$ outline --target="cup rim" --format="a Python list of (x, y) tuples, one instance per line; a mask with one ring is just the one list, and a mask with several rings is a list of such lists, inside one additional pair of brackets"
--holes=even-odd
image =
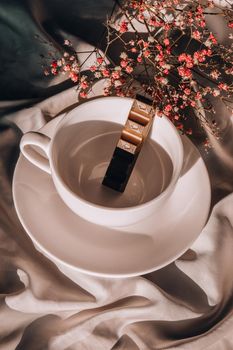
[[(51, 173), (52, 177), (55, 177), (58, 182), (62, 184), (62, 186), (69, 194), (75, 200), (80, 202), (90, 208), (103, 211), (112, 212), (118, 212), (125, 211), (131, 212), (146, 208), (155, 202), (161, 201), (168, 193), (172, 191), (178, 180), (179, 179), (183, 164), (183, 158), (184, 154), (182, 141), (178, 131), (170, 120), (166, 116), (162, 116), (168, 123), (173, 130), (176, 135), (179, 146), (177, 150), (179, 153), (179, 162), (177, 167), (176, 174), (172, 174), (171, 180), (166, 188), (157, 196), (143, 203), (135, 205), (128, 207), (112, 207), (96, 204), (89, 201), (85, 199), (74, 193), (66, 183), (54, 166), (53, 159), (53, 154), (52, 154), (54, 142), (58, 131), (67, 121), (70, 117), (72, 110), (66, 114), (57, 125), (55, 133), (51, 141), (49, 153), (50, 153), (49, 162), (50, 160)], [(125, 99), (124, 97), (108, 96), (110, 97), (101, 97), (97, 100), (116, 99)], [(88, 101), (84, 104), (94, 101), (98, 99)], [(162, 118), (155, 115), (155, 118)], [(126, 98), (129, 100), (134, 100), (131, 98)], [(123, 125), (118, 123), (116, 124)]]

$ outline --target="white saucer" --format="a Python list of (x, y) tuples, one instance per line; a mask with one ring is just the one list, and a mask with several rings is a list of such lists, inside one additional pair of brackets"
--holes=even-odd
[[(83, 272), (98, 276), (109, 277), (126, 277), (144, 274), (160, 268), (175, 260), (187, 250), (200, 233), (208, 217), (211, 195), (209, 177), (203, 161), (194, 145), (183, 135), (185, 161), (181, 177), (175, 190), (165, 206), (153, 216), (134, 225), (116, 229), (96, 225), (82, 219), (69, 210), (59, 197), (56, 191), (50, 176), (33, 165), (21, 155), (16, 165), (13, 182), (13, 193), (16, 210), (20, 220), (26, 231), (33, 241), (45, 255), (56, 262), (62, 263)], [(51, 136), (57, 124), (63, 116), (59, 116), (42, 128), (41, 132)]]

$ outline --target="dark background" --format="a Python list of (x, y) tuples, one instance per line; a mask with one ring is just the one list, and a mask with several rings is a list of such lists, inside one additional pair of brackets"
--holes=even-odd
[(110, 14), (114, 4), (114, 0), (13, 0), (0, 0), (0, 106), (1, 114), (17, 109), (18, 108), (9, 103), (13, 100), (20, 100), (21, 109), (25, 99), (25, 105), (28, 105), (28, 99), (34, 102), (59, 92), (72, 85), (72, 83), (67, 81), (52, 83), (50, 77), (45, 77), (43, 73), (41, 55), (47, 56), (50, 46), (45, 43), (51, 41), (58, 52), (65, 38), (70, 36), (70, 35), (94, 45), (98, 45), (104, 30), (104, 22), (108, 14)]

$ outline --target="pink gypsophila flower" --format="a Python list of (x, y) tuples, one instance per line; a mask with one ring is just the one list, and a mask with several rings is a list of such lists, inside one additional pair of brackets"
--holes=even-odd
[(181, 77), (186, 78), (187, 78), (187, 79), (192, 77), (192, 73), (190, 69), (183, 67), (178, 67), (178, 72)]
[(120, 63), (121, 67), (126, 68), (127, 64), (128, 66), (128, 61), (126, 60), (121, 60)]
[(179, 55), (178, 60), (180, 62), (185, 62), (186, 67), (188, 68), (192, 68), (193, 66), (193, 59), (191, 55), (184, 53), (183, 53)]
[(209, 40), (211, 40), (213, 44), (217, 44), (217, 41), (215, 37), (212, 33), (210, 33), (209, 38)]
[(169, 104), (165, 106), (165, 110), (166, 112), (170, 112), (172, 110), (172, 106)]
[(85, 91), (81, 91), (83, 92), (80, 92), (80, 97), (83, 98), (87, 98), (87, 93)]
[(89, 85), (87, 81), (85, 80), (83, 80), (80, 84), (80, 85), (82, 89), (86, 89)]
[(70, 72), (69, 77), (73, 82), (77, 82), (78, 80), (78, 75), (74, 72)]
[(169, 46), (170, 42), (168, 38), (165, 38), (163, 41), (165, 45), (165, 46)]
[(98, 68), (94, 65), (93, 64), (90, 68), (91, 73), (92, 72), (95, 72), (97, 69)]
[(191, 94), (191, 90), (189, 88), (185, 88), (184, 91), (184, 92), (186, 95), (190, 95)]
[(119, 29), (120, 33), (124, 33), (128, 31), (128, 22), (124, 20), (124, 22), (123, 20), (120, 24), (120, 28)]
[(51, 72), (53, 75), (57, 75), (58, 73), (57, 69), (55, 68), (51, 68)]
[(102, 57), (98, 57), (97, 59), (97, 63), (100, 64), (102, 64), (104, 60)]
[(64, 65), (63, 69), (65, 72), (70, 71), (71, 67), (71, 65), (69, 64), (65, 64), (67, 65)]
[(149, 50), (145, 50), (143, 53), (144, 57), (149, 57), (151, 53), (151, 51)]
[(197, 40), (200, 40), (201, 36), (201, 33), (197, 30), (192, 33), (192, 37)]
[(104, 69), (103, 71), (102, 69), (102, 73), (104, 77), (109, 77), (110, 75), (110, 73), (108, 69)]
[(56, 68), (57, 68), (58, 64), (57, 65), (57, 61), (53, 61), (51, 64), (51, 67)]
[(133, 69), (131, 66), (127, 66), (126, 69), (127, 74), (128, 73), (132, 73)]
[(120, 78), (120, 73), (117, 71), (112, 72), (112, 75), (111, 75), (113, 79), (117, 79), (116, 80)]
[(219, 89), (222, 90), (227, 91), (228, 90), (228, 86), (224, 83), (220, 83), (218, 86)]

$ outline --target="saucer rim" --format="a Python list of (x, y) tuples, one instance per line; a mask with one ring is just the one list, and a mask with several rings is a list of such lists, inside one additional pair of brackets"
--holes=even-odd
[[(63, 260), (54, 254), (37, 241), (33, 234), (29, 229), (26, 224), (23, 217), (20, 212), (16, 197), (16, 188), (15, 184), (16, 182), (17, 170), (23, 158), (27, 161), (21, 153), (15, 167), (12, 184), (13, 201), (15, 206), (16, 212), (23, 227), (28, 235), (31, 239), (34, 244), (36, 249), (38, 248), (46, 257), (51, 259), (54, 263), (58, 263), (79, 272), (87, 274), (93, 276), (107, 278), (125, 278), (138, 276), (147, 274), (160, 269), (168, 265), (176, 260), (181, 256), (192, 246), (193, 242), (197, 239), (201, 232), (201, 231), (191, 240), (189, 242), (187, 246), (169, 259), (165, 262), (151, 268), (133, 272), (125, 273), (114, 273), (98, 272), (73, 265), (68, 262)], [(202, 229), (207, 221), (209, 214), (210, 210), (211, 198), (211, 189), (209, 175), (207, 169), (203, 160), (201, 156), (200, 157), (208, 184), (208, 188), (206, 188), (206, 195), (208, 191), (208, 203), (206, 203), (206, 208), (209, 210), (206, 210), (205, 220), (203, 219)], [(64, 114), (53, 119), (42, 127), (40, 130), (46, 127), (48, 128), (50, 123), (55, 123), (55, 128), (62, 118), (63, 118)], [(195, 149), (199, 152), (197, 148), (186, 136), (181, 136), (187, 139)], [(109, 227), (110, 231), (114, 227)], [(146, 219), (140, 221), (145, 221)], [(101, 225), (93, 224), (99, 226)]]

